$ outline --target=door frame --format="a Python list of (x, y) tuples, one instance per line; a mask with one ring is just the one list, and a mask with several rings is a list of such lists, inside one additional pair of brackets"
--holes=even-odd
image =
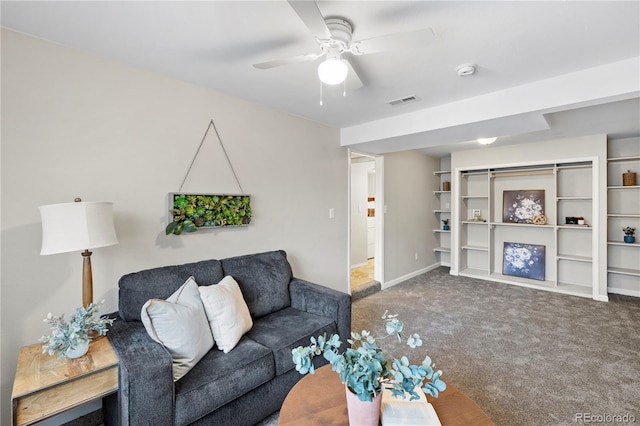
[(374, 161), (375, 173), (375, 240), (374, 263), (374, 279), (381, 283), (382, 288), (384, 288), (384, 214), (386, 211), (386, 206), (384, 203), (384, 156), (351, 149), (348, 149), (348, 208), (347, 215), (348, 219), (347, 239), (348, 243), (347, 248), (347, 260), (349, 288), (349, 294), (351, 294), (351, 200), (352, 184), (351, 179), (352, 155), (364, 156), (370, 158)]

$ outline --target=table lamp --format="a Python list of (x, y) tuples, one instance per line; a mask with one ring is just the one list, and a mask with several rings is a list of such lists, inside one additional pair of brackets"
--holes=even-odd
[(42, 223), (42, 240), (41, 255), (55, 254), (82, 250), (83, 262), (83, 306), (87, 306), (93, 302), (93, 289), (91, 263), (90, 258), (92, 253), (90, 249), (113, 245), (118, 243), (113, 222), (113, 202), (84, 202), (77, 197), (73, 203), (52, 204), (39, 207)]

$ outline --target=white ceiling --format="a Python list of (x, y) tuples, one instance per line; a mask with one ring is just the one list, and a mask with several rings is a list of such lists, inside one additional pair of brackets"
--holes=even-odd
[[(623, 137), (640, 135), (640, 1), (496, 1), (317, 1), (318, 7), (325, 17), (344, 17), (353, 23), (355, 40), (431, 27), (436, 37), (419, 49), (404, 49), (355, 57), (351, 60), (365, 86), (342, 97), (342, 87), (323, 87), (324, 106), (319, 106), (320, 84), (315, 71), (320, 60), (264, 70), (254, 68), (251, 64), (319, 51), (313, 36), (287, 1), (210, 1), (180, 2), (158, 1), (120, 2), (1, 1), (2, 26), (194, 84), (207, 87), (342, 129), (342, 144), (374, 153), (416, 148), (437, 156), (454, 150), (477, 148), (470, 140), (480, 136), (501, 136), (496, 144), (532, 142), (551, 138), (602, 133)], [(460, 78), (454, 70), (462, 63), (477, 63), (477, 74)], [(385, 102), (410, 95), (420, 97), (421, 101), (392, 108)]]

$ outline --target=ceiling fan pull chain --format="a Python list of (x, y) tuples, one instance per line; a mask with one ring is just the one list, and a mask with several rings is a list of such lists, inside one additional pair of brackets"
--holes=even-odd
[(320, 84), (320, 106), (323, 106), (323, 85), (321, 81)]
[(343, 97), (346, 97), (346, 78), (344, 82), (343, 80)]

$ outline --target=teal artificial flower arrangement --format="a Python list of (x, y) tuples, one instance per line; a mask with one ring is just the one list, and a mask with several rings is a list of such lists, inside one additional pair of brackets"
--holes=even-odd
[[(420, 365), (410, 365), (407, 357), (403, 356), (399, 359), (387, 360), (375, 339), (368, 331), (364, 330), (360, 333), (351, 332), (351, 339), (347, 340), (352, 346), (340, 355), (337, 351), (341, 344), (338, 334), (333, 334), (328, 338), (324, 335), (310, 338), (310, 346), (300, 346), (292, 350), (292, 358), (297, 370), (300, 374), (314, 373), (313, 358), (321, 354), (332, 364), (332, 370), (338, 373), (342, 382), (362, 401), (372, 401), (386, 386), (394, 396), (404, 399), (406, 394), (410, 395), (410, 400), (420, 399), (415, 388), (420, 387), (426, 393), (437, 398), (439, 393), (446, 389), (446, 383), (440, 379), (443, 372), (437, 369), (428, 355)], [(395, 336), (402, 343), (401, 333), (404, 328), (404, 323), (386, 311), (381, 318), (385, 321), (386, 337)], [(406, 344), (413, 349), (422, 345), (422, 341), (419, 335), (414, 333), (408, 337)]]
[(43, 353), (48, 353), (52, 355), (58, 350), (58, 358), (65, 357), (68, 351), (76, 348), (81, 344), (88, 342), (92, 331), (97, 335), (101, 336), (106, 335), (108, 330), (107, 326), (112, 324), (114, 320), (105, 318), (95, 317), (99, 309), (103, 302), (97, 304), (92, 303), (85, 307), (79, 307), (69, 319), (69, 321), (65, 320), (64, 315), (59, 316), (55, 316), (49, 313), (43, 321), (49, 323), (52, 331), (49, 336), (42, 336), (40, 340), (43, 344)]

